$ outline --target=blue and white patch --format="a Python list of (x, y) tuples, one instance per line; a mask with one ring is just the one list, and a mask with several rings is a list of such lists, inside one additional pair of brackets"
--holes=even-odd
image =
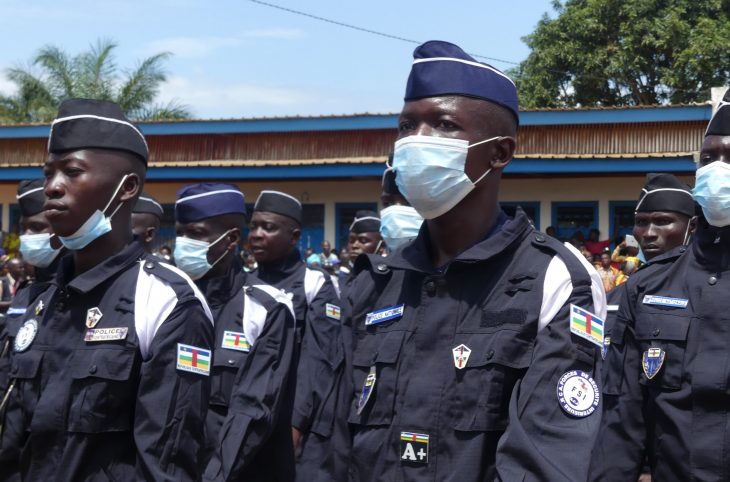
[(602, 360), (606, 358), (611, 341), (611, 337), (607, 335), (607, 336), (604, 337), (604, 341), (602, 346), (601, 348), (601, 352)]
[(688, 299), (677, 298), (655, 295), (645, 295), (643, 299), (643, 304), (663, 306), (675, 308), (686, 308), (688, 304)]
[(653, 379), (661, 369), (666, 357), (666, 352), (658, 347), (652, 347), (642, 354), (642, 367), (644, 372), (648, 379)]
[(26, 313), (27, 309), (28, 308), (22, 307), (9, 307), (6, 314), (9, 316), (22, 315)]
[(372, 325), (380, 323), (397, 318), (402, 316), (404, 311), (404, 303), (399, 305), (385, 308), (366, 314), (365, 323), (366, 326)]
[(20, 328), (14, 340), (14, 352), (23, 352), (31, 345), (38, 331), (38, 322), (34, 319), (27, 320)]
[(600, 392), (596, 383), (590, 375), (580, 370), (572, 370), (564, 374), (560, 379), (557, 386), (557, 394), (559, 403), (562, 409), (568, 414), (577, 418), (584, 418), (594, 413), (598, 406), (600, 401)]
[(357, 415), (361, 415), (362, 412), (367, 404), (374, 389), (377, 378), (376, 367), (372, 366), (369, 373), (366, 378), (360, 396), (358, 400), (357, 411)]

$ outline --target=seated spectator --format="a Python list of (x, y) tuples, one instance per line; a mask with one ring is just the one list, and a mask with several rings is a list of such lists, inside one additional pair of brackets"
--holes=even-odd
[[(588, 239), (584, 243), (586, 247), (592, 254), (596, 254), (600, 255), (605, 249), (609, 248), (611, 241), (607, 239), (600, 242), (600, 231), (594, 228), (589, 231), (589, 235)], [(610, 254), (609, 257), (610, 260)]]

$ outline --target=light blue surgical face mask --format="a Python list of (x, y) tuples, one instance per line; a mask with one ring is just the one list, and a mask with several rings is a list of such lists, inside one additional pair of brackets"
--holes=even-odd
[(20, 251), (23, 259), (31, 265), (38, 268), (45, 268), (49, 266), (58, 255), (61, 249), (52, 249), (50, 241), (53, 236), (51, 233), (40, 233), (38, 234), (25, 234), (20, 236)]
[(414, 135), (398, 140), (395, 144), (393, 160), (393, 168), (396, 173), (396, 182), (400, 191), (421, 216), (426, 219), (433, 219), (446, 213), (463, 200), (492, 169), (488, 169), (473, 183), (465, 172), (465, 165), (469, 148), (503, 138), (498, 136), (469, 145), (467, 140), (418, 135)]
[(423, 222), (423, 219), (413, 207), (400, 205), (392, 205), (380, 211), (381, 218), (380, 234), (390, 251), (394, 251), (416, 237)]
[(695, 200), (702, 208), (705, 218), (710, 225), (717, 227), (724, 227), (730, 225), (730, 164), (720, 161), (714, 161), (696, 170), (696, 182), (693, 191), (693, 195)]
[(221, 236), (214, 241), (210, 243), (203, 241), (180, 236), (176, 237), (174, 252), (174, 258), (175, 264), (193, 280), (197, 280), (201, 278), (219, 262), (223, 259), (228, 252), (227, 249), (212, 265), (208, 262), (207, 257), (209, 249), (229, 234), (231, 230), (228, 230)]
[(117, 194), (129, 175), (127, 173), (123, 178), (115, 190), (109, 201), (102, 211), (97, 209), (81, 227), (73, 234), (67, 237), (57, 236), (61, 242), (67, 249), (74, 250), (81, 250), (98, 238), (112, 231), (111, 220), (123, 203), (121, 201), (109, 217), (105, 216), (105, 213), (115, 198)]

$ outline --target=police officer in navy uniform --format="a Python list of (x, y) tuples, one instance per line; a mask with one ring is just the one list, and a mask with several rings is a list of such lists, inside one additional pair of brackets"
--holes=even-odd
[(297, 481), (342, 480), (345, 469), (343, 445), (332, 433), (342, 434), (345, 421), (337, 419), (335, 410), (343, 394), (336, 390), (342, 387), (336, 383), (344, 370), (344, 347), (341, 330), (341, 314), (339, 299), (329, 276), (323, 272), (306, 267), (296, 246), (301, 233), (302, 205), (296, 198), (278, 191), (265, 190), (261, 192), (255, 204), (250, 224), (249, 245), (259, 265), (254, 274), (262, 280), (286, 292), (292, 298), (300, 344), (296, 381), (295, 400), (292, 417), (292, 432), (295, 449), (298, 453), (296, 473)]
[(725, 98), (709, 123), (702, 146), (693, 195), (701, 210), (693, 242), (687, 247), (681, 246), (653, 259), (651, 263), (630, 278), (612, 331), (610, 348), (606, 360), (606, 371), (604, 417), (592, 464), (591, 481), (636, 480), (646, 453), (648, 457), (653, 480), (669, 481), (704, 480), (727, 480), (730, 476), (729, 428), (727, 424), (728, 404), (728, 318), (730, 299), (727, 295), (730, 270), (730, 197), (726, 194), (730, 183), (730, 93), (726, 93)]
[(174, 258), (178, 267), (191, 277), (205, 295), (214, 318), (215, 326), (210, 404), (206, 422), (206, 458), (212, 458), (206, 471), (205, 480), (290, 481), (294, 476), (294, 460), (291, 436), (291, 410), (293, 395), (289, 381), (293, 366), (294, 336), (294, 319), (290, 302), (282, 292), (243, 271), (237, 249), (246, 214), (244, 196), (237, 186), (225, 183), (198, 183), (185, 186), (178, 191), (175, 212), (177, 238), (175, 243)]
[(360, 256), (356, 263), (357, 276), (344, 303), (353, 332), (353, 376), (355, 392), (348, 406), (353, 435), (351, 479), (358, 481), (446, 481), (519, 480), (584, 481), (587, 475), (589, 455), (600, 423), (599, 364), (600, 324), (605, 315), (605, 299), (597, 274), (591, 278), (587, 262), (557, 242), (537, 232), (521, 209), (512, 220), (498, 208), (499, 175), (513, 157), (518, 116), (517, 92), (512, 81), (493, 67), (477, 62), (454, 44), (432, 40), (416, 48), (406, 91), (393, 162), (398, 188), (425, 220), (416, 240), (386, 258)]
[(133, 234), (141, 240), (148, 252), (151, 252), (153, 243), (160, 228), (161, 222), (164, 215), (164, 210), (161, 204), (153, 197), (147, 193), (143, 192), (139, 197), (133, 208), (131, 220), (132, 220), (132, 228)]
[[(55, 248), (50, 244), (53, 236), (51, 228), (43, 213), (43, 206), (46, 200), (43, 190), (43, 179), (21, 181), (18, 186), (16, 198), (20, 209), (20, 251), (25, 262), (33, 266), (35, 274), (34, 284), (27, 285), (16, 292), (0, 330), (0, 393), (5, 394), (7, 390), (10, 371), (10, 358), (12, 351), (12, 341), (29, 306), (37, 294), (44, 289), (42, 285), (52, 278), (62, 254), (63, 248)], [(0, 481), (19, 480), (17, 457), (20, 446), (10, 446), (6, 450), (0, 449), (3, 458), (0, 462)], [(0, 398), (0, 421), (2, 421), (7, 401), (3, 404)]]
[[(372, 254), (376, 253), (383, 243), (380, 233), (381, 221), (377, 213), (369, 210), (358, 210), (350, 226), (347, 247), (349, 260), (354, 261), (361, 253)], [(339, 286), (341, 292), (345, 291), (353, 278), (351, 269), (347, 274), (343, 273), (339, 278)]]
[(21, 444), (20, 471), (23, 480), (81, 481), (90, 480), (134, 480), (175, 481), (200, 479), (205, 417), (207, 411), (213, 328), (211, 314), (201, 294), (185, 274), (147, 254), (139, 240), (133, 239), (130, 220), (132, 207), (142, 189), (148, 156), (147, 144), (141, 132), (126, 119), (120, 107), (112, 102), (75, 99), (63, 102), (51, 127), (48, 158), (44, 165), (46, 203), (43, 210), (54, 232), (71, 254), (63, 257), (53, 279), (28, 308), (13, 343), (9, 403), (18, 407), (17, 411), (9, 410), (3, 422), (3, 451), (7, 439)]

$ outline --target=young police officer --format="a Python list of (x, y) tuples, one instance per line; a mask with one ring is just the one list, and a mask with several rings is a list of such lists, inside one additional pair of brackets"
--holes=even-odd
[(730, 186), (730, 91), (709, 123), (702, 147), (693, 195), (702, 210), (693, 242), (688, 248), (681, 247), (653, 259), (651, 263), (630, 278), (617, 315), (605, 364), (606, 372), (604, 416), (592, 464), (591, 481), (636, 480), (647, 453), (653, 480), (670, 481), (703, 480), (727, 480), (730, 476), (730, 440), (728, 380), (728, 346), (730, 299), (727, 295), (730, 271), (730, 198), (727, 193)]
[(258, 263), (257, 277), (288, 293), (292, 298), (301, 347), (297, 371), (295, 401), (292, 418), (294, 449), (302, 448), (297, 464), (297, 481), (342, 480), (343, 465), (336, 465), (341, 459), (335, 456), (342, 446), (333, 446), (331, 437), (336, 423), (335, 409), (337, 402), (336, 381), (344, 368), (344, 348), (341, 336), (341, 316), (338, 297), (331, 281), (324, 273), (306, 267), (296, 246), (300, 236), (302, 209), (300, 202), (288, 194), (276, 191), (262, 191), (256, 201), (250, 225), (249, 240), (250, 247)]
[(290, 301), (277, 289), (263, 283), (243, 270), (237, 252), (241, 230), (245, 224), (245, 203), (243, 194), (236, 185), (220, 183), (200, 183), (182, 187), (178, 192), (175, 210), (177, 236), (174, 253), (176, 265), (193, 278), (205, 295), (214, 317), (215, 325), (210, 405), (206, 421), (206, 459), (212, 458), (205, 475), (205, 480), (294, 480), (294, 461), (291, 434), (291, 412), (293, 393), (289, 382), (293, 366), (294, 322)]
[(599, 342), (603, 342), (599, 319), (590, 314), (596, 298), (603, 306), (603, 293), (578, 258), (559, 243), (537, 232), (521, 210), (510, 220), (498, 207), (499, 176), (513, 157), (518, 116), (517, 93), (512, 81), (496, 69), (477, 62), (452, 43), (431, 41), (417, 47), (406, 91), (393, 163), (399, 189), (415, 209), (426, 219), (416, 240), (386, 258), (360, 256), (355, 267), (358, 272), (345, 303), (353, 329), (355, 398), (349, 404), (349, 420), (354, 431), (351, 470), (355, 481), (398, 480), (480, 481), (485, 480), (585, 480), (590, 453), (600, 421), (600, 397), (596, 379)]
[(164, 215), (164, 210), (157, 200), (147, 193), (143, 192), (139, 197), (136, 202), (133, 209), (131, 218), (133, 234), (138, 237), (143, 244), (147, 252), (151, 252), (153, 242), (160, 227), (161, 220)]
[(131, 211), (144, 183), (148, 150), (144, 137), (125, 117), (119, 106), (110, 102), (76, 99), (63, 102), (51, 127), (48, 158), (44, 166), (46, 203), (44, 209), (53, 231), (72, 254), (64, 257), (54, 278), (28, 308), (13, 343), (10, 402), (19, 408), (6, 416), (2, 438), (21, 435), (20, 471), (23, 480), (83, 481), (88, 480), (147, 480), (164, 481), (199, 480), (205, 416), (207, 410), (213, 325), (206, 303), (187, 276), (147, 254), (140, 242), (133, 240), (130, 222)]

